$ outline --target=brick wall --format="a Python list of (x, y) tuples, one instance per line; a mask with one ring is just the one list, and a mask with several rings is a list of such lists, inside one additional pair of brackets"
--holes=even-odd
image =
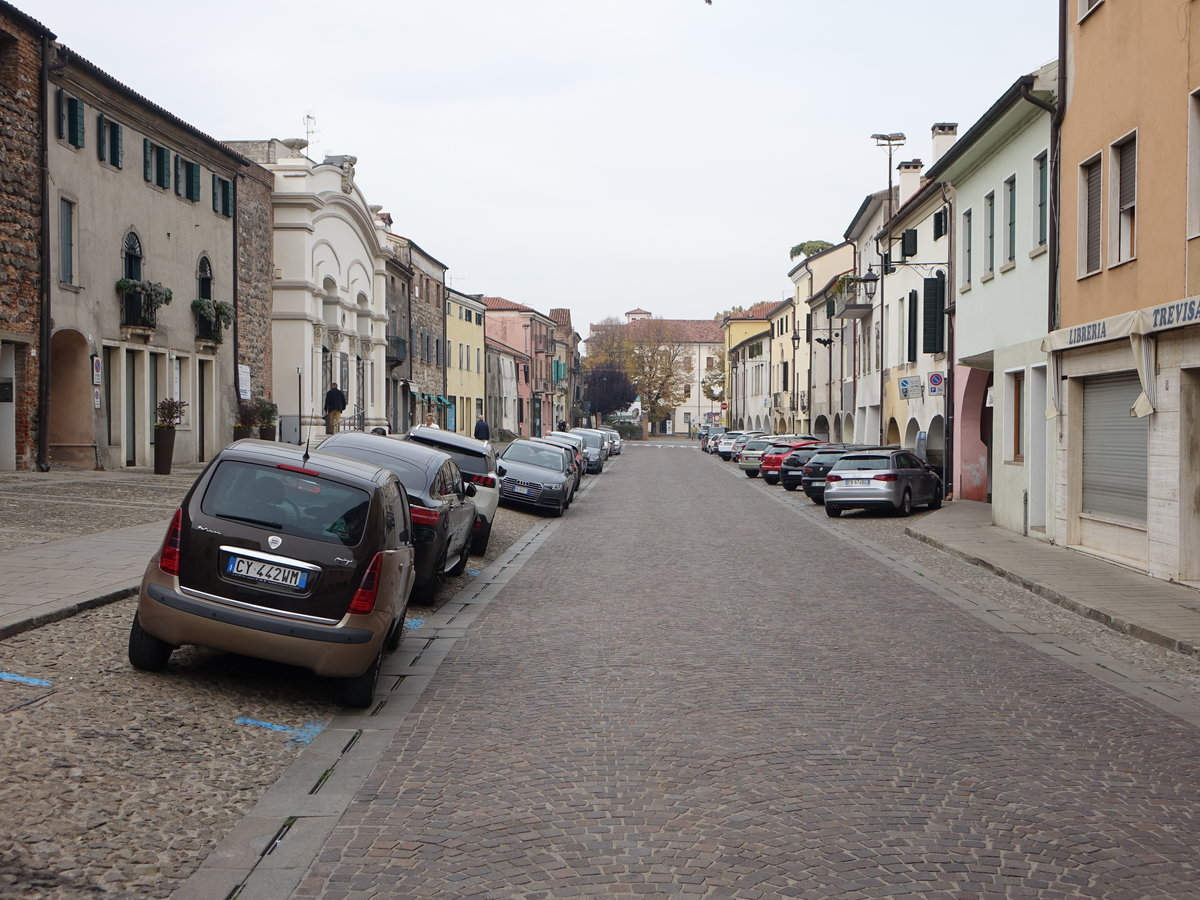
[(38, 359), (33, 355), (40, 326), (40, 229), (42, 210), (39, 164), (41, 116), (40, 100), (41, 40), (25, 21), (0, 4), (0, 334), (15, 341), (16, 456), (18, 469), (30, 469), (36, 457), (36, 418), (38, 383)]
[(251, 367), (251, 396), (272, 398), (272, 333), (271, 324), (272, 288), (274, 273), (273, 248), (273, 220), (271, 194), (274, 182), (273, 174), (260, 166), (255, 165), (244, 171), (238, 181), (238, 274), (239, 314), (238, 319), (239, 363)]

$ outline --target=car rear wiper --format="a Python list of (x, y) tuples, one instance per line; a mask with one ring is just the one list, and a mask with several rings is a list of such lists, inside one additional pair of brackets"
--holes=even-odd
[(276, 529), (282, 528), (282, 523), (267, 521), (249, 517), (240, 516), (229, 514), (223, 514), (217, 513), (223, 518), (229, 519), (237, 521), (260, 525)]

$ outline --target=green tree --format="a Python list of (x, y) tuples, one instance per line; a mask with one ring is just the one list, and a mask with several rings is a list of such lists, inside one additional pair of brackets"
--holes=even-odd
[(822, 251), (832, 248), (835, 244), (822, 240), (810, 240), (801, 243), (791, 248), (790, 253), (790, 259), (794, 260), (799, 257), (806, 258)]
[(715, 365), (704, 376), (701, 383), (702, 394), (711, 401), (720, 402), (725, 399), (725, 351), (721, 350), (718, 354)]

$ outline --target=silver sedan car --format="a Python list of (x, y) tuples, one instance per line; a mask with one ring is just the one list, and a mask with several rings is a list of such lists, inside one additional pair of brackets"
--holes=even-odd
[(911, 451), (888, 449), (849, 452), (836, 461), (825, 477), (824, 503), (827, 516), (838, 517), (845, 509), (883, 509), (896, 511), (903, 516), (911, 515), (914, 505), (925, 505), (932, 509), (940, 508), (943, 497), (943, 488), (940, 476)]

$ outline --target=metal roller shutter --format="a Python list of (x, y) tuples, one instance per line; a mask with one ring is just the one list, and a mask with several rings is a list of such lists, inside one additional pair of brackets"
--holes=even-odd
[(1142, 390), (1136, 372), (1086, 378), (1083, 383), (1083, 461), (1082, 508), (1084, 512), (1113, 517), (1138, 523), (1146, 523), (1147, 517), (1148, 420), (1130, 416), (1130, 410)]

